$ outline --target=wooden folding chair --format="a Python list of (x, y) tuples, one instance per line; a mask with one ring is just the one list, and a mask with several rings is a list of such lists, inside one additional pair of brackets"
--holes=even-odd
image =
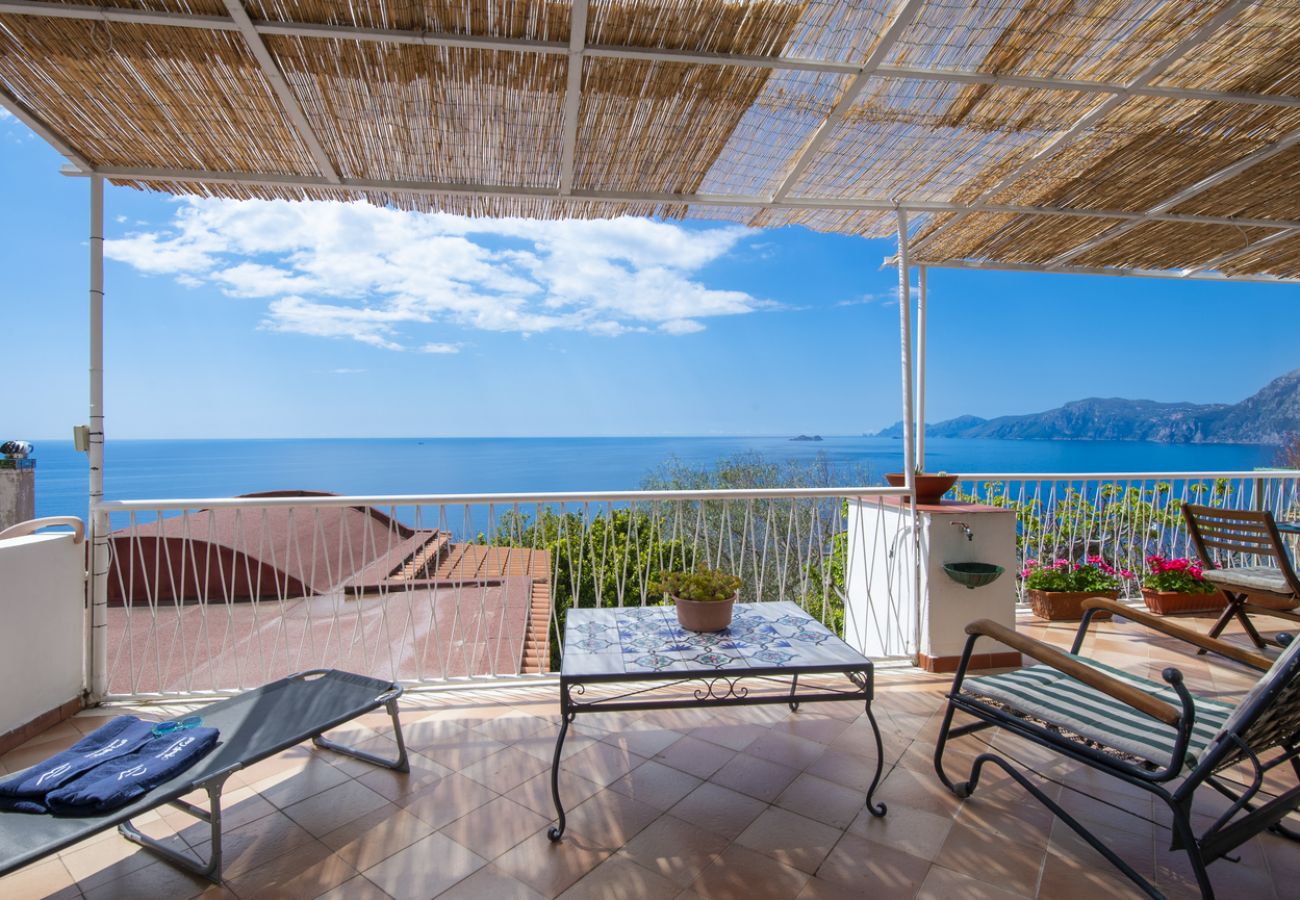
[(1209, 636), (1217, 638), (1234, 618), (1238, 620), (1254, 644), (1260, 648), (1278, 642), (1262, 636), (1249, 618), (1249, 614), (1264, 615), (1300, 622), (1300, 616), (1289, 611), (1300, 605), (1300, 583), (1272, 514), (1266, 511), (1221, 509), (1189, 504), (1181, 508), (1192, 540), (1202, 563), (1204, 578), (1219, 588), (1228, 602), (1224, 611), (1209, 632)]

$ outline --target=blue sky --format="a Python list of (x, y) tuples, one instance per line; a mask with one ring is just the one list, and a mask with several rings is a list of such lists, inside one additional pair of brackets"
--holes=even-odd
[[(529, 223), (428, 217), (364, 207), (193, 202), (108, 186), (106, 200), (110, 260), (106, 270), (106, 429), (111, 437), (234, 437), (861, 433), (899, 419), (899, 346), (895, 272), (879, 268), (893, 242), (818, 234), (797, 227), (757, 232), (722, 223)], [(1206, 402), (1239, 400), (1300, 363), (1300, 287), (930, 270), (930, 418), (1033, 412), (1087, 395)], [(62, 158), (13, 119), (0, 116), (0, 174), (4, 179), (0, 247), (5, 322), (0, 337), (6, 378), (0, 423), (4, 438), (61, 439), (86, 418), (86, 279), (87, 181), (58, 175)]]

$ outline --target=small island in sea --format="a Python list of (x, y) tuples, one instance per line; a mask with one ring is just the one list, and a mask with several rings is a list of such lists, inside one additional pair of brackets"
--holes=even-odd
[(805, 434), (801, 434), (790, 439), (792, 441), (821, 441), (824, 439), (819, 435), (814, 435), (810, 436)]

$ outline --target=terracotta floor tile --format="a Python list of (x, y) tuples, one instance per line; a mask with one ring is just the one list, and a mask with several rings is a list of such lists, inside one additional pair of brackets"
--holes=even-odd
[(658, 762), (701, 779), (707, 779), (736, 755), (734, 750), (687, 735), (660, 751), (653, 759)]
[(601, 738), (602, 741), (631, 753), (644, 757), (652, 757), (678, 741), (684, 736), (680, 733), (669, 729), (656, 728), (652, 729), (640, 729), (611, 733)]
[[(82, 891), (121, 877), (156, 860), (153, 856), (134, 843), (113, 832), (113, 839), (75, 846), (60, 853), (59, 857)], [(189, 848), (178, 837), (168, 843), (179, 852), (184, 852)]]
[(785, 865), (813, 874), (841, 837), (840, 830), (783, 809), (768, 806), (735, 840), (736, 844), (762, 853)]
[[(847, 752), (841, 749), (831, 749), (824, 752), (806, 770), (808, 774), (851, 788), (859, 793), (865, 798), (865, 794), (876, 772), (876, 761), (873, 747), (869, 755)], [(881, 774), (882, 780), (884, 773), (883, 768)]]
[(396, 802), (403, 796), (412, 794), (430, 786), (453, 771), (418, 753), (409, 753), (410, 771), (404, 773), (389, 768), (367, 765), (354, 776), (355, 780), (391, 801)]
[(323, 760), (309, 759), (298, 765), (283, 770), (251, 784), (262, 796), (278, 808), (282, 809), (350, 780), (346, 774)]
[(497, 794), (475, 781), (456, 773), (440, 780), (430, 787), (402, 800), (400, 804), (405, 810), (431, 825), (436, 829), (460, 818), (494, 798)]
[[(228, 831), (277, 812), (277, 808), (251, 787), (241, 787), (224, 792), (221, 799), (223, 827)], [(164, 820), (177, 831), (180, 836), (192, 845), (199, 842), (205, 842), (210, 839), (211, 829), (209, 824), (175, 808), (167, 808), (162, 811)], [(200, 794), (192, 799), (201, 808), (208, 808), (206, 795)]]
[(495, 740), (510, 744), (520, 739), (536, 734), (544, 729), (554, 734), (551, 722), (544, 718), (520, 714), (512, 710), (505, 714), (478, 724), (472, 730)]
[(723, 787), (706, 782), (669, 810), (671, 815), (705, 830), (733, 839), (743, 831), (767, 807), (763, 802)]
[(694, 881), (731, 842), (725, 837), (702, 829), (669, 815), (657, 819), (625, 844), (622, 851), (640, 865), (674, 882), (684, 888)]
[(749, 754), (796, 769), (801, 771), (814, 763), (826, 749), (824, 745), (801, 737), (769, 731), (750, 744), (745, 750)]
[[(1097, 854), (1089, 850), (1088, 856), (1072, 854), (1064, 855), (1051, 850), (1046, 857), (1038, 895), (1046, 900), (1095, 900), (1102, 897), (1118, 900), (1136, 900), (1147, 896), (1141, 890)], [(1139, 872), (1150, 880), (1151, 872)]]
[(765, 855), (741, 846), (733, 845), (717, 857), (711, 865), (703, 871), (690, 888), (696, 894), (710, 900), (787, 900), (798, 895), (808, 881), (808, 874), (784, 865)]
[(367, 869), (432, 833), (435, 827), (393, 804), (387, 804), (324, 835), (319, 839), (359, 872)]
[[(957, 897), (963, 900), (1021, 900), (1028, 895), (1013, 892), (970, 876), (937, 866), (932, 866), (916, 895), (916, 900), (952, 900)], [(1045, 900), (1056, 900), (1048, 895), (1044, 895)]]
[(741, 752), (737, 754), (709, 778), (711, 782), (769, 803), (775, 800), (799, 774), (798, 770)]
[(920, 886), (931, 866), (930, 862), (893, 848), (870, 842), (853, 834), (845, 834), (824, 861), (816, 873), (818, 878), (846, 887), (862, 888), (869, 884), (872, 897), (887, 900), (912, 896)]
[(548, 825), (550, 820), (504, 797), (497, 797), (442, 828), (441, 832), (486, 859), (492, 860), (513, 847), (521, 840)]
[(735, 723), (708, 724), (692, 729), (689, 734), (696, 739), (719, 745), (738, 752), (746, 749), (752, 742), (765, 733), (767, 729), (755, 724), (739, 722)]
[(665, 877), (639, 865), (630, 858), (621, 854), (615, 854), (607, 859), (578, 881), (561, 895), (562, 900), (674, 900), (681, 890), (679, 886)]
[[(313, 837), (281, 812), (277, 812), (239, 827), (223, 830), (223, 848), (224, 872), (229, 879), (271, 862), (280, 856), (297, 851), (299, 847), (319, 844)], [(206, 858), (210, 849), (210, 844), (201, 841), (194, 849)]]
[(926, 776), (901, 767), (887, 771), (875, 795), (875, 800), (891, 805), (895, 804), (923, 810), (938, 815), (949, 817), (954, 816), (962, 802), (940, 783), (934, 775)]
[(775, 805), (842, 830), (847, 829), (864, 807), (866, 797), (859, 791), (804, 773), (797, 777), (776, 800)]
[(515, 748), (507, 746), (500, 751), (476, 763), (466, 766), (460, 770), (460, 774), (470, 778), (499, 793), (503, 793), (517, 786), (532, 777), (549, 770), (549, 763)]
[(471, 730), (466, 730), (444, 742), (436, 742), (420, 748), (421, 754), (447, 769), (457, 771), (480, 762), (495, 753), (506, 748), (506, 744)]
[(392, 805), (384, 797), (356, 781), (350, 780), (285, 808), (284, 813), (314, 836), (318, 837), (336, 829), (350, 821), (382, 807)]
[(389, 896), (377, 886), (362, 876), (358, 875), (320, 896), (319, 900), (390, 900)]
[(573, 830), (568, 830), (560, 842), (549, 841), (544, 830), (525, 839), (495, 861), (494, 865), (504, 873), (525, 884), (546, 898), (556, 897), (612, 854), (605, 841), (594, 842)]
[[(552, 794), (551, 775), (548, 770), (532, 778), (504, 794), (511, 800), (545, 817), (554, 819), (556, 813)], [(561, 798), (566, 809), (571, 809), (599, 791), (602, 787), (589, 780), (568, 772), (562, 772), (558, 783)]]
[(438, 900), (542, 900), (543, 895), (501, 871), (492, 864), (480, 869), (438, 896)]
[(170, 900), (188, 900), (201, 897), (210, 900), (236, 897), (229, 885), (215, 885), (206, 879), (186, 872), (166, 862), (156, 861), (119, 878), (89, 889), (83, 894), (89, 900), (139, 900), (143, 898), (166, 898)]
[(608, 789), (664, 810), (670, 808), (702, 783), (700, 779), (650, 759), (610, 785)]
[(952, 819), (899, 804), (890, 806), (885, 816), (879, 818), (863, 808), (849, 827), (848, 832), (864, 838), (871, 842), (895, 849), (924, 860), (933, 861), (942, 847), (953, 824)]
[(568, 812), (567, 828), (571, 828), (611, 850), (616, 850), (662, 814), (658, 808), (607, 789), (596, 794)]
[(585, 778), (604, 788), (644, 762), (647, 758), (602, 742), (595, 742), (562, 762), (560, 767), (561, 789), (565, 778), (575, 775)]
[(1043, 867), (1046, 853), (1044, 845), (1032, 846), (1016, 843), (996, 834), (973, 828), (954, 825), (934, 862), (943, 867), (999, 886), (1014, 893), (1032, 895), (1036, 891)]
[(426, 900), (437, 895), (466, 878), (485, 865), (487, 861), (444, 835), (433, 834), (400, 851), (382, 862), (365, 870), (362, 874), (396, 900)]
[(785, 720), (775, 725), (772, 730), (778, 733), (784, 733), (814, 741), (821, 744), (829, 744), (847, 729), (851, 723), (841, 718), (820, 713), (821, 709), (836, 704), (809, 704), (800, 707), (800, 711), (787, 717)]
[[(553, 762), (557, 731), (543, 731), (514, 742), (512, 746), (540, 759), (549, 766)], [(561, 751), (561, 760), (566, 760), (574, 754), (585, 749), (596, 742), (597, 738), (589, 735), (576, 734), (571, 730), (567, 735)]]
[(269, 863), (228, 879), (228, 886), (239, 896), (263, 898), (314, 898), (335, 888), (357, 876), (357, 871), (322, 844), (315, 842), (278, 856)]
[(62, 900), (81, 896), (74, 879), (60, 858), (56, 857), (34, 863), (0, 878), (0, 896), (21, 900), (29, 898), (58, 898)]

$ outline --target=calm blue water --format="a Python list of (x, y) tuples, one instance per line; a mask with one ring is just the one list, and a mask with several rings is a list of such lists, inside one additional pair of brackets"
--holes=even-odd
[[(639, 488), (647, 475), (672, 455), (694, 468), (741, 453), (756, 452), (773, 461), (811, 460), (823, 452), (833, 467), (846, 475), (868, 471), (871, 483), (881, 482), (883, 473), (900, 469), (902, 445), (900, 440), (859, 437), (828, 437), (820, 442), (793, 442), (784, 437), (622, 437), (610, 438), (324, 439), (245, 440), (111, 440), (106, 447), (106, 497), (112, 499), (209, 498), (272, 490), (303, 489), (358, 495), (391, 494), (626, 490)], [(1275, 448), (1251, 445), (1171, 445), (1125, 442), (1023, 441), (934, 439), (927, 441), (927, 469), (955, 472), (1165, 472), (1250, 469), (1273, 464)], [(75, 452), (70, 442), (36, 442), (37, 515), (86, 515), (86, 456)]]

